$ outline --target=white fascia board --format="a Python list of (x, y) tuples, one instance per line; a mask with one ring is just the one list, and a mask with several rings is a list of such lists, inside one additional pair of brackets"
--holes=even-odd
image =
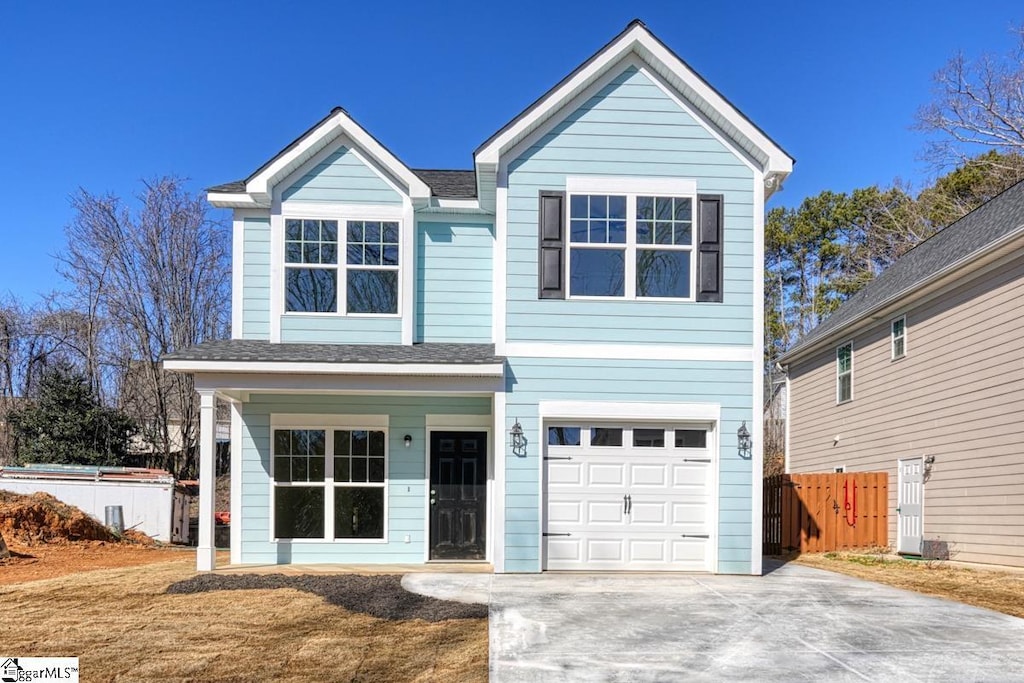
[(207, 201), (216, 208), (269, 208), (271, 202), (267, 201), (262, 202), (247, 194), (241, 193), (229, 193), (207, 192)]
[(324, 145), (325, 140), (329, 141), (341, 135), (346, 135), (358, 146), (408, 187), (408, 195), (413, 198), (429, 198), (431, 194), (429, 187), (400, 160), (378, 142), (343, 111), (338, 111), (310, 133), (291, 149), (281, 155), (259, 173), (248, 180), (246, 184), (246, 192), (257, 198), (269, 198), (274, 185), (281, 175), (287, 173), (293, 164)]
[(537, 406), (540, 419), (585, 419), (645, 422), (658, 421), (706, 421), (718, 423), (720, 419), (721, 409), (720, 404), (704, 403), (669, 403), (645, 402), (627, 403), (612, 401), (604, 402), (582, 401), (540, 401)]
[(500, 363), (469, 365), (457, 364), (347, 363), (248, 361), (218, 361), (164, 360), (163, 365), (166, 370), (177, 372), (188, 372), (300, 374), (362, 375), (501, 377), (504, 373), (504, 366)]
[(623, 360), (703, 361), (714, 362), (750, 362), (756, 357), (753, 347), (740, 345), (693, 345), (689, 344), (667, 345), (632, 344), (569, 343), (547, 342), (506, 342), (501, 354), (510, 357)]
[(631, 51), (648, 54), (676, 76), (714, 109), (742, 135), (746, 137), (768, 157), (765, 172), (792, 173), (793, 160), (726, 100), (656, 39), (645, 27), (638, 25), (631, 28), (558, 89), (548, 95), (543, 104), (519, 120), (477, 153), (474, 160), (477, 165), (497, 165), (502, 154), (527, 131), (532, 129), (558, 110), (592, 82)]

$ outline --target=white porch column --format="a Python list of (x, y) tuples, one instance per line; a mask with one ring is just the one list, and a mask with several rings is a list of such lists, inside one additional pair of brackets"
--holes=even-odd
[(215, 526), (214, 512), (215, 504), (216, 419), (215, 408), (215, 393), (211, 390), (198, 390), (200, 397), (199, 487), (199, 517), (197, 558), (196, 565), (197, 571), (213, 571), (215, 564), (214, 530)]

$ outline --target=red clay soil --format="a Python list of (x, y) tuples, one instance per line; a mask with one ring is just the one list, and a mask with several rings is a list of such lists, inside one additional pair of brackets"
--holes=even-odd
[(121, 543), (108, 543), (100, 541), (86, 541), (84, 542), (25, 546), (15, 543), (9, 544), (12, 556), (8, 561), (0, 561), (0, 585), (19, 583), (52, 578), (93, 570), (134, 566), (178, 560), (194, 563), (194, 548), (150, 547)]
[(0, 490), (0, 532), (9, 544), (15, 542), (27, 545), (81, 541), (116, 541), (114, 535), (99, 521), (75, 507), (65, 504), (48, 493), (20, 494)]
[(122, 567), (194, 557), (190, 551), (158, 547), (158, 543), (142, 532), (130, 529), (119, 539), (97, 520), (75, 507), (68, 505), (45, 493), (24, 495), (0, 490), (0, 531), (7, 543), (12, 556), (9, 560), (0, 561), (0, 584), (16, 583), (54, 577), (95, 569)]

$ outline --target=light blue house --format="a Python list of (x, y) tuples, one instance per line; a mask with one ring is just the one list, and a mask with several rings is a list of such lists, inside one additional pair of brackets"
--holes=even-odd
[(472, 171), (412, 170), (341, 109), (335, 109), (247, 178), (208, 190), (212, 205), (234, 209), (233, 338), (180, 351), (165, 359), (166, 369), (194, 373), (202, 405), (200, 570), (212, 569), (214, 398), (228, 399), (232, 407), (232, 564), (486, 562), (497, 572), (560, 570), (676, 570), (760, 574), (761, 566), (762, 263), (764, 202), (792, 170), (793, 159), (639, 22), (635, 22), (475, 150)]

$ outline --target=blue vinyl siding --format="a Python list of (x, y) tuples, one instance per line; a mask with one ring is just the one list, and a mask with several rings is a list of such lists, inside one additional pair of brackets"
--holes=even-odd
[(282, 200), (370, 204), (402, 204), (402, 198), (394, 189), (351, 152), (349, 148), (342, 146), (310, 170), (282, 193)]
[[(719, 141), (646, 76), (631, 66), (509, 164), (508, 194), (507, 301), (507, 337), (508, 341), (641, 343), (664, 344), (750, 344), (752, 339), (753, 278), (761, 275), (753, 271), (753, 172), (728, 148)], [(566, 177), (583, 175), (687, 178), (696, 180), (698, 192), (725, 195), (724, 302), (714, 304), (631, 301), (537, 300), (537, 211), (539, 190), (564, 190)]]
[(375, 317), (366, 317), (323, 314), (315, 315), (305, 315), (297, 313), (290, 313), (281, 316), (281, 341), (300, 343), (379, 344), (401, 344), (401, 316)]
[[(425, 556), (425, 414), (491, 415), (490, 397), (254, 395), (243, 405), (242, 454), (242, 563), (422, 563)], [(314, 542), (275, 543), (271, 541), (271, 496), (270, 431), (271, 415), (286, 413), (337, 415), (389, 415), (388, 450), (389, 463), (387, 543)], [(405, 434), (412, 436), (412, 446), (406, 449), (402, 441)], [(406, 535), (410, 535), (410, 543), (404, 541)]]
[(686, 402), (719, 404), (721, 408), (719, 477), (719, 573), (750, 573), (752, 461), (739, 458), (734, 436), (742, 421), (752, 424), (752, 366), (748, 363), (732, 363), (520, 358), (510, 358), (507, 385), (506, 414), (520, 422), (529, 441), (525, 458), (506, 453), (506, 513), (505, 532), (506, 570), (512, 572), (535, 572), (541, 569), (541, 458), (544, 440), (539, 437), (538, 403), (543, 400), (563, 400), (625, 402)]
[(490, 343), (492, 336), (491, 323), (494, 231), (493, 224), (462, 221), (452, 219), (441, 222), (419, 222), (417, 230), (416, 340), (424, 342)]
[(242, 324), (241, 337), (245, 339), (269, 339), (270, 329), (270, 222), (268, 218), (243, 218), (243, 264), (235, 264), (242, 266)]

